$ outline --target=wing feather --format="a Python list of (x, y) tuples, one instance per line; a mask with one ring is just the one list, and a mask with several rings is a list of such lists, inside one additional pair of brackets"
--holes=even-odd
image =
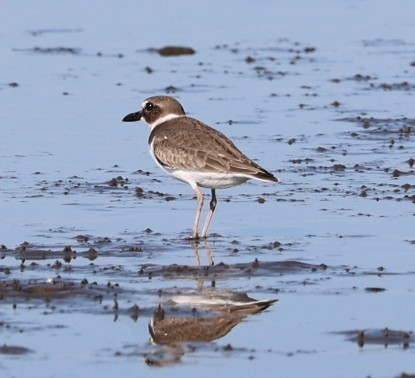
[(273, 175), (262, 168), (250, 159), (239, 150), (230, 139), (220, 132), (194, 119), (187, 117), (181, 117), (162, 124), (154, 128), (150, 136), (149, 143), (153, 143), (153, 148), (154, 154), (157, 159), (163, 166), (188, 170), (198, 170), (204, 172), (220, 172), (225, 173), (230, 171), (245, 176), (271, 181), (279, 181)]

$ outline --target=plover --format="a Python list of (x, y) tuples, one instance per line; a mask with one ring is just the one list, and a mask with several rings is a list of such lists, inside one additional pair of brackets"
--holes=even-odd
[[(249, 297), (246, 293), (214, 288), (205, 288), (201, 287), (196, 290), (187, 290), (182, 288), (179, 293), (170, 293), (165, 289), (160, 296), (162, 302), (155, 311), (149, 323), (149, 329), (152, 340), (155, 344), (174, 345), (185, 342), (210, 342), (223, 337), (248, 316), (260, 313), (274, 304), (279, 299), (259, 300)], [(189, 309), (198, 310), (198, 317), (193, 314)]]
[[(280, 182), (278, 178), (258, 165), (241, 152), (230, 139), (220, 132), (196, 119), (187, 116), (181, 104), (171, 96), (154, 96), (144, 100), (139, 111), (128, 115), (123, 118), (123, 122), (134, 122), (142, 119), (150, 126), (151, 131), (148, 142), (151, 154), (158, 165), (169, 175), (190, 185), (196, 193), (198, 204), (192, 235), (190, 239), (206, 238), (210, 223), (217, 204), (216, 189), (223, 189), (239, 185), (250, 179), (275, 183)], [(200, 238), (199, 235), (199, 223), (204, 200), (200, 187), (211, 189), (210, 209), (208, 214)]]

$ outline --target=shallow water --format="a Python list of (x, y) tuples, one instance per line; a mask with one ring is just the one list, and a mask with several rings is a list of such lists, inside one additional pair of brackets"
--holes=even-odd
[[(200, 5), (190, 1), (139, 3), (127, 0), (120, 3), (71, 2), (71, 6), (44, 1), (19, 7), (12, 1), (3, 1), (1, 16), (1, 72), (0, 217), (1, 221), (0, 372), (3, 377), (25, 376), (28, 370), (46, 377), (137, 375), (225, 376), (232, 375), (347, 377), (353, 376), (392, 377), (415, 373), (414, 360), (414, 187), (414, 31), (412, 2), (360, 1), (307, 3), (303, 1), (208, 2)], [(121, 124), (122, 116), (136, 110), (145, 97), (165, 92), (178, 98), (189, 113), (229, 135), (244, 152), (283, 180), (278, 186), (252, 182), (217, 193), (219, 202), (208, 241), (197, 245), (185, 240), (190, 232), (197, 203), (191, 188), (162, 174), (151, 159), (146, 144), (149, 132), (145, 124)], [(192, 47), (196, 54), (162, 58), (155, 50), (169, 45)], [(177, 339), (151, 339), (149, 323)], [(247, 304), (243, 292), (258, 301), (277, 300), (258, 310)]]

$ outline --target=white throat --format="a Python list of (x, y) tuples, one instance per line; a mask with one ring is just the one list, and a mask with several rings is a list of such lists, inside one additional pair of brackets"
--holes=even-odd
[(156, 120), (151, 124), (149, 124), (150, 128), (153, 129), (157, 126), (167, 121), (180, 117), (184, 117), (184, 115), (180, 115), (174, 114), (171, 113), (161, 117)]

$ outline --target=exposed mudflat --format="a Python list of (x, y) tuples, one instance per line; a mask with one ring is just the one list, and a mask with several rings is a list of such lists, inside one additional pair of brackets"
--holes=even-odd
[[(46, 377), (163, 375), (212, 377), (261, 375), (265, 377), (407, 377), (415, 375), (414, 353), (415, 211), (415, 83), (414, 4), (408, 0), (396, 4), (347, 1), (340, 3), (321, 0), (311, 8), (305, 1), (281, 2), (196, 3), (185, 1), (139, 5), (130, 0), (121, 4), (72, 2), (70, 7), (46, 0), (20, 9), (12, 0), (2, 4), (0, 101), (2, 105), (0, 159), (0, 376), (5, 377), (41, 376)], [(250, 182), (235, 188), (217, 191), (218, 204), (207, 241), (188, 241), (196, 209), (196, 197), (189, 186), (164, 175), (149, 156), (147, 145), (149, 131), (145, 123), (121, 124), (124, 115), (137, 110), (146, 97), (164, 93), (177, 97), (188, 113), (225, 133), (249, 156), (282, 180), (276, 185)], [(152, 17), (157, 6), (163, 8), (155, 27)]]

